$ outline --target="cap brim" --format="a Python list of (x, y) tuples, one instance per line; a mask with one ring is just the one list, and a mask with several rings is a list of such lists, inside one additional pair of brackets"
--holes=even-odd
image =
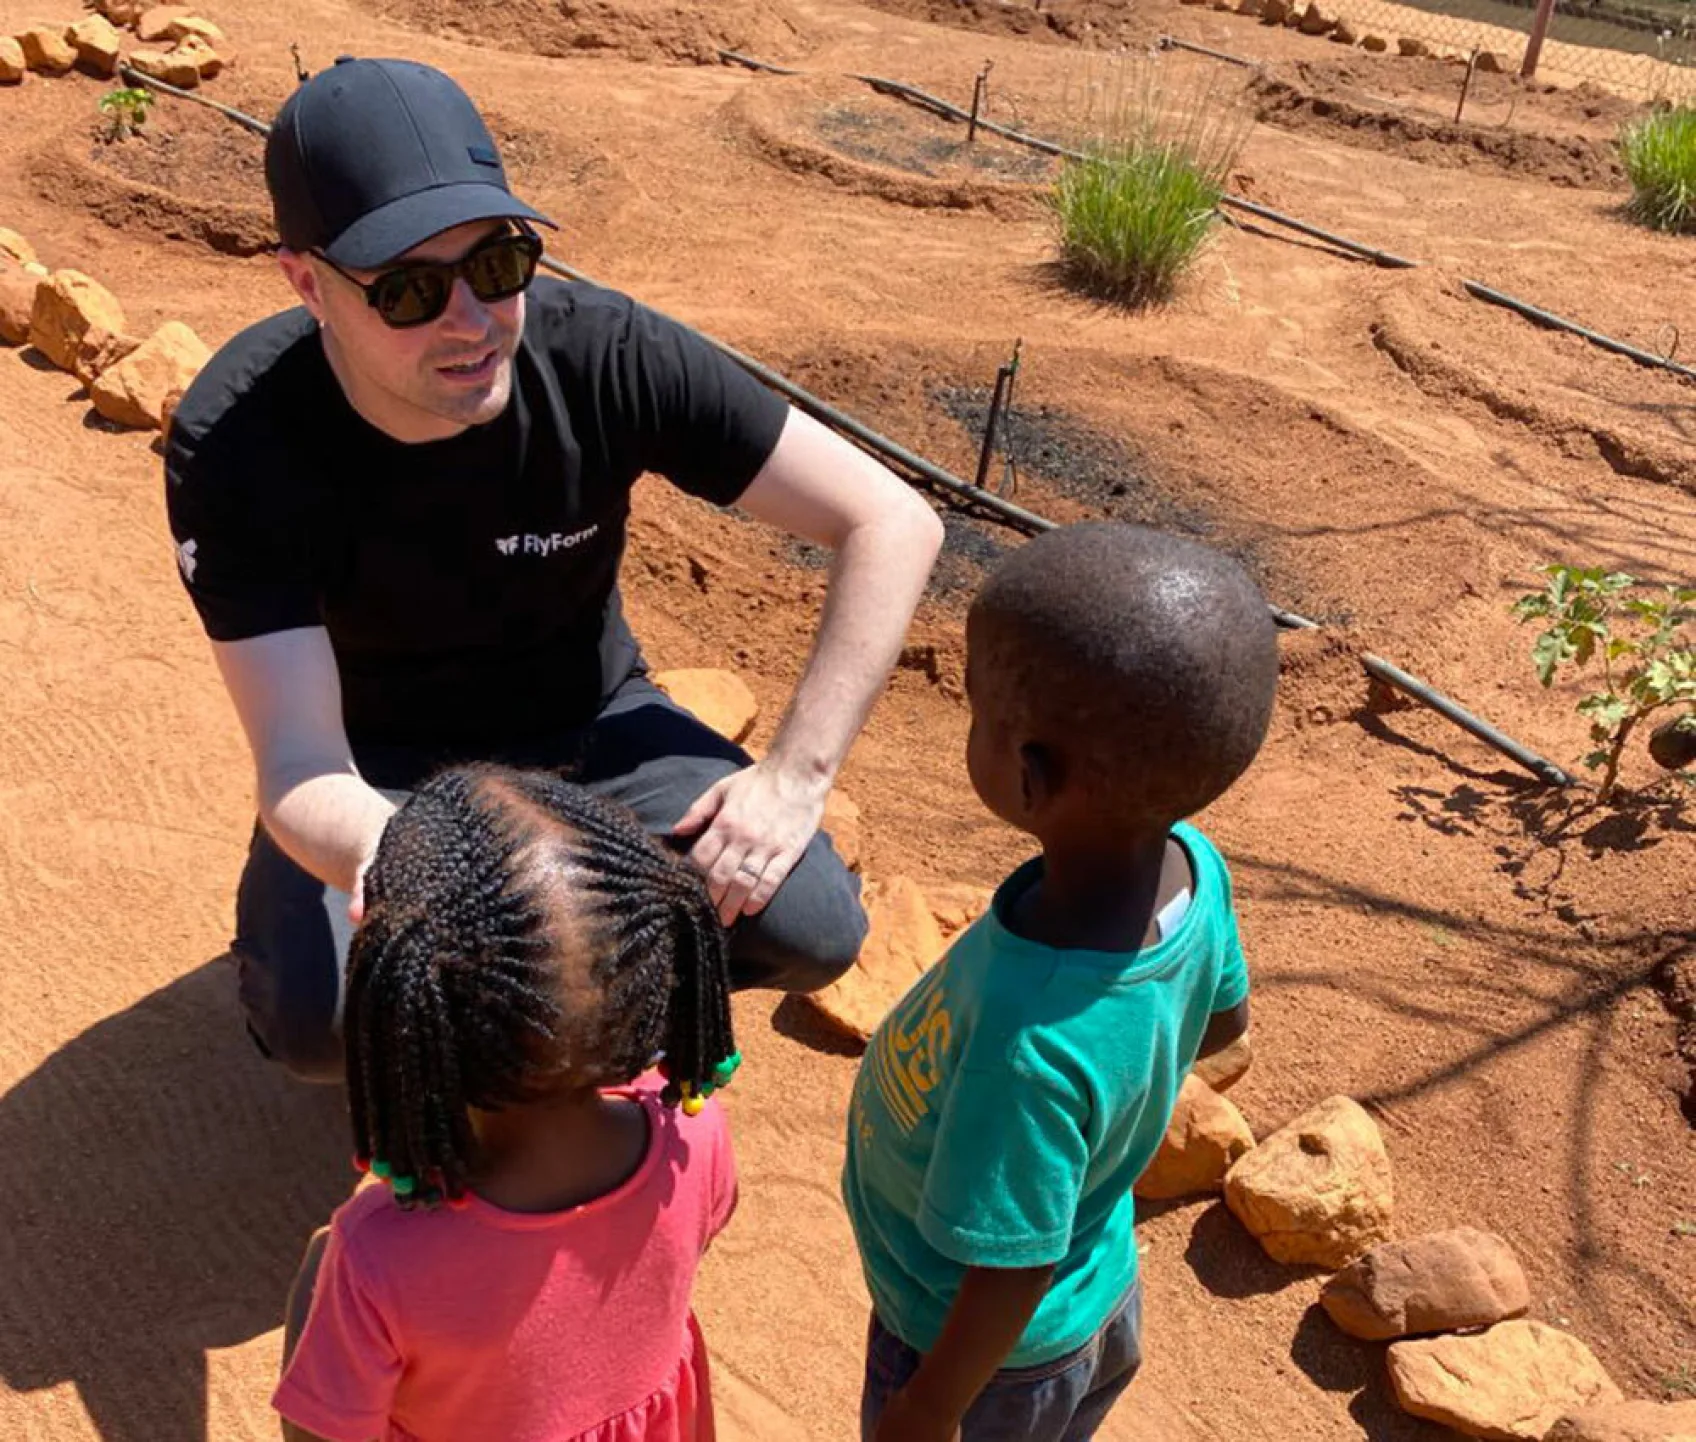
[(359, 218), (322, 250), (336, 264), (355, 269), (372, 269), (388, 263), (433, 236), (461, 224), (490, 219), (526, 219), (557, 229), (556, 223), (519, 200), (500, 185), (459, 182), (399, 198)]

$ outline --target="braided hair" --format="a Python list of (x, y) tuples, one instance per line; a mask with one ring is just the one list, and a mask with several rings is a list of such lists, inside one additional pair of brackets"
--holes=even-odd
[(493, 1110), (570, 1090), (625, 1083), (644, 1071), (663, 1048), (669, 1101), (707, 1096), (735, 1070), (726, 938), (703, 878), (689, 862), (648, 835), (630, 812), (550, 773), (480, 765), (456, 767), (432, 777), (390, 820), (365, 880), (366, 918), (350, 949), (344, 1029), (349, 1095), (357, 1158), (387, 1180), (403, 1203), (461, 1199), (476, 1159), (470, 1109)]

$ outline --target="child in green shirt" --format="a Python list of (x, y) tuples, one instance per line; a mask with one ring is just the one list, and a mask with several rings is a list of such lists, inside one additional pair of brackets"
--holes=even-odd
[(995, 568), (968, 615), (969, 774), (977, 794), (993, 813), (1037, 839), (1043, 851), (1003, 882), (989, 910), (891, 1012), (871, 1041), (853, 1091), (843, 1189), (874, 1305), (862, 1406), (864, 1442), (1076, 1442), (1091, 1437), (1140, 1364), (1140, 1306), (1132, 1185), (1158, 1149), (1185, 1072), (1247, 1030), (1247, 982), (1225, 864), (1203, 834), (1183, 821), (1222, 794), (1250, 764), (1266, 735), (1278, 670), (1275, 629), (1263, 596), (1235, 561), (1192, 541), (1118, 523), (1068, 526), (1030, 542)]

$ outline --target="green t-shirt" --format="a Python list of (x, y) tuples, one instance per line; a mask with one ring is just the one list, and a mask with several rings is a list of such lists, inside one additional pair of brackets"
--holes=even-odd
[(1009, 907), (1041, 874), (1040, 858), (1024, 865), (1001, 886), (990, 909), (905, 996), (876, 1031), (861, 1064), (850, 1110), (843, 1190), (873, 1302), (884, 1325), (921, 1353), (934, 1345), (967, 1266), (1017, 1268), (1055, 1264), (1051, 1287), (1004, 1366), (1037, 1366), (1084, 1345), (1109, 1317), (1137, 1277), (1132, 1186), (1161, 1143), (1183, 1078), (1194, 1062), (1210, 1015), (1242, 1003), (1249, 988), (1223, 859), (1200, 832), (1182, 823), (1172, 833), (1189, 857), (1195, 887), (1190, 906), (1173, 932), (1156, 945), (1131, 954), (1052, 949), (1018, 937), (1001, 923)]

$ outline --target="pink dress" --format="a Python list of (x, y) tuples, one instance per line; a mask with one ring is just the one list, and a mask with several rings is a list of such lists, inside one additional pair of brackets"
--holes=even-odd
[(737, 1197), (734, 1164), (724, 1114), (712, 1101), (693, 1119), (658, 1103), (657, 1080), (645, 1078), (624, 1093), (638, 1098), (648, 1113), (651, 1143), (638, 1171), (616, 1191), (577, 1208), (548, 1214), (512, 1214), (473, 1196), (467, 1208), (402, 1211), (385, 1186), (367, 1186), (337, 1210), (307, 1322), (273, 1400), (278, 1411), (298, 1425), (335, 1442), (711, 1442), (714, 1436), (705, 1345), (689, 1305), (699, 1258), (730, 1217)]

